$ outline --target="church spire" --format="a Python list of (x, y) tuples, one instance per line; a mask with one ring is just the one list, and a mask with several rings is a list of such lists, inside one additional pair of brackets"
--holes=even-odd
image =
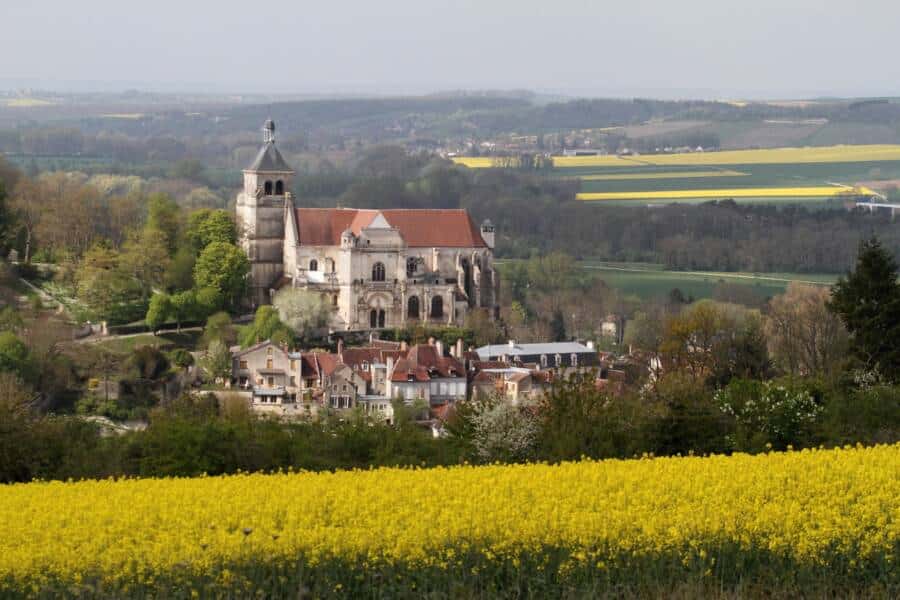
[(263, 128), (263, 140), (265, 144), (274, 143), (275, 141), (275, 123), (271, 118), (265, 121)]

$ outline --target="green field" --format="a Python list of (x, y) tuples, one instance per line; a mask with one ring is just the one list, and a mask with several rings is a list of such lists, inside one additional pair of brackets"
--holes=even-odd
[(663, 270), (660, 265), (644, 263), (615, 263), (586, 260), (578, 263), (581, 268), (595, 276), (602, 279), (611, 287), (627, 295), (632, 295), (647, 299), (667, 295), (672, 289), (679, 288), (685, 296), (697, 299), (713, 297), (716, 286), (722, 283), (738, 284), (749, 287), (761, 298), (765, 298), (782, 293), (790, 282), (795, 281), (818, 285), (831, 285), (838, 277), (834, 275), (816, 274), (769, 273), (764, 274), (742, 273), (702, 272), (698, 271), (684, 272)]

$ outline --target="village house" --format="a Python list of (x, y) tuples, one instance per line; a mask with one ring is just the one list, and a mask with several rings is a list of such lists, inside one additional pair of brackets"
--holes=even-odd
[(387, 391), (387, 397), (402, 399), (409, 403), (418, 400), (424, 401), (427, 406), (435, 407), (465, 400), (467, 395), (467, 376), (463, 365), (456, 357), (444, 355), (443, 345), (439, 340), (431, 344), (420, 344), (409, 349), (405, 357), (401, 358), (394, 364), (389, 376)]
[(542, 369), (585, 368), (596, 367), (598, 363), (598, 354), (590, 340), (586, 345), (576, 342), (562, 342), (530, 343), (520, 344), (510, 340), (507, 344), (491, 345), (483, 346), (475, 350), (482, 361), (497, 360), (517, 365), (535, 364)]

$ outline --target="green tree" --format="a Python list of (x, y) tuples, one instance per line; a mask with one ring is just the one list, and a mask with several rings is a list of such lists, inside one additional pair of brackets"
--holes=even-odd
[(198, 310), (198, 306), (196, 294), (193, 290), (186, 290), (172, 295), (171, 299), (172, 315), (176, 322), (176, 330), (180, 332), (181, 323), (197, 316)]
[(10, 331), (0, 332), (0, 371), (4, 371), (13, 373), (22, 378), (28, 380), (32, 376), (28, 348), (23, 341)]
[(225, 343), (221, 340), (215, 338), (210, 344), (204, 356), (202, 363), (203, 368), (210, 376), (213, 380), (226, 379), (230, 377), (232, 366), (232, 358), (229, 350)]
[(169, 318), (172, 313), (172, 304), (170, 295), (162, 293), (157, 293), (151, 297), (148, 310), (145, 319), (146, 324), (151, 331), (155, 331)]
[(855, 268), (844, 277), (840, 278), (833, 288), (829, 308), (838, 315), (851, 335), (851, 350), (856, 358), (868, 369), (878, 371), (892, 382), (900, 380), (900, 325), (900, 286), (897, 281), (898, 268), (894, 259), (882, 246), (878, 239), (874, 237), (861, 243)]
[(236, 340), (236, 332), (229, 314), (223, 311), (211, 315), (207, 320), (201, 342), (202, 346), (208, 348), (211, 343), (216, 340), (222, 341), (228, 346), (232, 345)]
[(567, 340), (564, 318), (561, 309), (558, 308), (553, 311), (552, 317), (549, 324), (551, 335), (551, 340), (558, 342)]
[(194, 269), (194, 278), (197, 288), (212, 287), (221, 292), (227, 306), (234, 308), (238, 306), (246, 291), (246, 277), (250, 270), (250, 263), (245, 253), (235, 245), (223, 242), (213, 242), (203, 250), (198, 259)]
[(241, 345), (246, 348), (267, 339), (276, 342), (294, 343), (294, 335), (291, 329), (281, 321), (277, 310), (271, 306), (262, 306), (257, 309), (253, 322), (244, 329), (241, 338)]
[(166, 248), (171, 256), (176, 251), (179, 228), (179, 218), (180, 210), (176, 202), (168, 195), (164, 193), (151, 194), (148, 200), (148, 215), (145, 229), (159, 231), (164, 236)]
[(186, 244), (178, 248), (174, 256), (169, 263), (165, 276), (165, 284), (168, 289), (173, 290), (181, 290), (190, 289), (194, 283), (194, 275), (193, 273), (197, 257), (193, 248)]
[(120, 320), (129, 312), (126, 308), (141, 299), (141, 289), (135, 279), (121, 270), (119, 264), (119, 254), (107, 245), (100, 242), (86, 252), (75, 274), (77, 299), (86, 306), (93, 318), (114, 321)]
[(139, 282), (143, 298), (147, 298), (156, 289), (161, 288), (165, 281), (165, 277), (171, 261), (167, 245), (168, 241), (165, 235), (160, 231), (156, 229), (147, 228), (139, 234), (130, 236), (123, 246), (119, 261), (120, 268), (129, 275)]
[(233, 244), (237, 243), (237, 231), (235, 223), (230, 212), (224, 210), (203, 208), (189, 214), (186, 232), (186, 238), (199, 253), (211, 243), (218, 242)]

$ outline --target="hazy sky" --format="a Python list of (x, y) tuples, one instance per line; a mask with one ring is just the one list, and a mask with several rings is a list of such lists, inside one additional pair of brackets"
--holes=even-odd
[(900, 95), (900, 2), (889, 0), (719, 0), (614, 1), (534, 0), (371, 0), (367, 1), (247, 0), (1, 0), (0, 85), (30, 85), (63, 89), (89, 85), (108, 88), (261, 93), (412, 93), (465, 88), (522, 88), (579, 95), (697, 97), (778, 97)]

